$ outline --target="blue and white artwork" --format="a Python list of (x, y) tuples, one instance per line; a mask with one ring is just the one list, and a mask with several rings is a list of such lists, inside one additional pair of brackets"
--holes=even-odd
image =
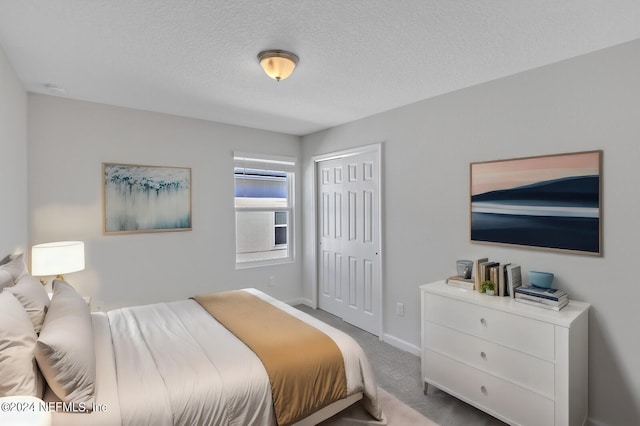
[(191, 168), (148, 166), (108, 163), (103, 163), (104, 193), (104, 233), (116, 233), (170, 231), (191, 230)]
[(600, 207), (601, 169), (601, 151), (584, 152), (478, 163), (471, 163), (471, 241), (519, 245), (599, 255), (601, 251), (601, 211)]

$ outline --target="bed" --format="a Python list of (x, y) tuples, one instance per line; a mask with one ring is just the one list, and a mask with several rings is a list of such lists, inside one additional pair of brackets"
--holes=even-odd
[[(350, 336), (302, 312), (255, 289), (244, 289), (232, 293), (283, 314), (331, 340), (340, 353), (345, 391), (319, 403), (313, 401), (289, 416), (282, 415), (299, 393), (312, 400), (321, 393), (320, 388), (340, 381), (330, 376), (321, 380), (315, 369), (323, 363), (302, 349), (290, 351), (311, 361), (310, 369), (299, 370), (296, 385), (283, 384), (279, 389), (268, 362), (230, 331), (234, 327), (220, 323), (199, 298), (89, 313), (87, 305), (71, 286), (62, 281), (54, 281), (54, 292), (41, 325), (35, 348), (36, 366), (33, 392), (51, 411), (52, 425), (143, 425), (203, 424), (208, 425), (315, 425), (355, 403), (362, 404), (374, 419), (383, 419), (378, 403), (375, 378), (364, 352)], [(260, 331), (266, 326), (264, 320), (254, 326)], [(40, 373), (45, 379), (44, 386), (37, 384)], [(227, 307), (226, 299), (217, 299), (220, 306)], [(283, 387), (289, 394), (281, 395)]]

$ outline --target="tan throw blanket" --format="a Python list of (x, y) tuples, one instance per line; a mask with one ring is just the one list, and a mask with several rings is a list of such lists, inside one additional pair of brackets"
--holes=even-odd
[(347, 383), (343, 356), (335, 342), (324, 333), (253, 295), (243, 291), (232, 291), (216, 294), (197, 296), (193, 298), (230, 331), (247, 345), (260, 359), (264, 365), (270, 380), (276, 418), (279, 425), (284, 426), (292, 424), (335, 401), (347, 397)]

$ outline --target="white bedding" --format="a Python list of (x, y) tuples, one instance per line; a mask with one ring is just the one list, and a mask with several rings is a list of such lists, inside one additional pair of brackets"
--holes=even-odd
[[(210, 425), (252, 425), (267, 426), (276, 424), (268, 376), (261, 362), (253, 352), (213, 318), (194, 300), (185, 300), (175, 302), (125, 308), (103, 313), (92, 313), (95, 337), (97, 369), (95, 403), (103, 405), (104, 410), (89, 414), (75, 413), (53, 413), (54, 425), (112, 425), (116, 424), (183, 425), (201, 424)], [(344, 356), (348, 396), (363, 391), (370, 412), (375, 416), (380, 416), (377, 400), (377, 388), (371, 368), (360, 346), (350, 337), (340, 331), (254, 289), (245, 289), (253, 294), (321, 330), (335, 341)]]

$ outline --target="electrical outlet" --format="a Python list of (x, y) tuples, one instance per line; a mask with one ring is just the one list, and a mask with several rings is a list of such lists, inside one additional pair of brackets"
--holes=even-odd
[(275, 276), (269, 276), (268, 281), (268, 287), (275, 287)]
[(404, 316), (404, 304), (400, 302), (397, 302), (396, 309), (396, 315), (400, 316)]

